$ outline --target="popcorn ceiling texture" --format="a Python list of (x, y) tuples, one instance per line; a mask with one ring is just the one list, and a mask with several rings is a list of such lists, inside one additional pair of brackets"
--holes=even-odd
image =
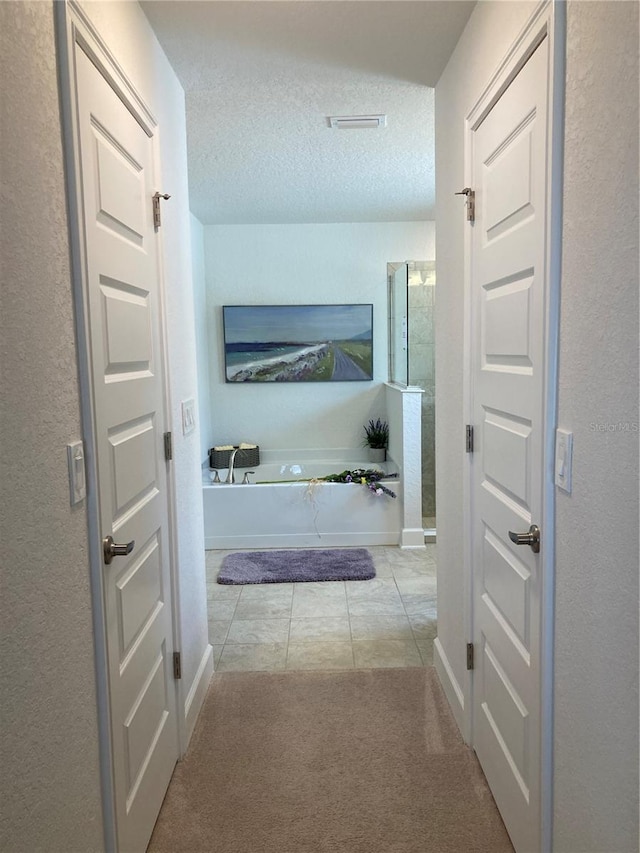
[[(558, 853), (614, 851), (620, 853), (638, 850), (638, 434), (631, 426), (638, 423), (638, 102), (638, 4), (626, 2), (568, 3), (562, 290), (558, 424), (574, 433), (572, 495), (557, 492), (557, 552), (555, 680), (555, 781), (554, 848)], [(607, 428), (628, 423), (629, 431)]]
[(52, 3), (0, 3), (0, 25), (2, 73), (2, 174), (3, 178), (2, 239), (2, 608), (2, 815), (4, 819), (0, 848), (17, 853), (81, 850), (92, 853), (103, 849), (98, 760), (94, 663), (85, 505), (70, 509), (65, 444), (80, 437), (79, 400), (53, 26)]
[[(188, 3), (144, 2), (144, 7), (186, 91), (192, 210), (204, 224), (375, 222), (430, 220), (434, 215), (434, 159), (433, 88), (473, 6), (469, 2), (389, 3)], [(327, 116), (388, 113), (388, 127), (379, 130), (337, 131), (328, 127)]]

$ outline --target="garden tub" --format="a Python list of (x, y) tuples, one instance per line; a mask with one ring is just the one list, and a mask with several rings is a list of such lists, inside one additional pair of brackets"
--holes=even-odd
[(228, 471), (219, 471), (221, 483), (212, 483), (213, 472), (205, 470), (203, 477), (205, 549), (263, 548), (396, 545), (400, 538), (402, 512), (401, 485), (397, 478), (382, 479), (382, 483), (396, 494), (396, 499), (384, 494), (377, 495), (361, 483), (318, 483), (314, 479), (358, 468), (374, 468), (387, 474), (393, 472), (387, 463), (373, 465), (361, 459), (301, 459), (297, 462), (280, 460), (263, 463), (255, 468), (249, 485), (242, 485), (245, 469), (236, 472), (236, 483), (231, 485), (224, 483)]

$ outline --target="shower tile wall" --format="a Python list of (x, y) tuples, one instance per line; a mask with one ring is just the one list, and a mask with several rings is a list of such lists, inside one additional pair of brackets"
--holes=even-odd
[(425, 284), (411, 284), (408, 288), (409, 316), (409, 382), (424, 389), (422, 400), (422, 511), (424, 517), (436, 517), (435, 488), (435, 347), (434, 342), (435, 274), (429, 272)]

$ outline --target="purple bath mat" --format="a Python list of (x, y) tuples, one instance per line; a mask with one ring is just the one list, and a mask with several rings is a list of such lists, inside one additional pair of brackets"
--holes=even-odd
[(233, 553), (225, 557), (217, 580), (218, 584), (250, 584), (325, 581), (354, 580), (367, 580), (376, 576), (372, 558), (368, 550), (363, 548), (333, 549), (305, 549), (275, 550)]

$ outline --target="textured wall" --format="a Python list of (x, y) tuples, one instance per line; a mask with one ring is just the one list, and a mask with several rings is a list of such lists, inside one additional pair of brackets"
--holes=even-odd
[(1, 172), (3, 177), (2, 234), (1, 435), (2, 640), (0, 659), (2, 670), (2, 849), (14, 853), (92, 853), (103, 849), (98, 760), (94, 667), (85, 506), (70, 509), (65, 444), (81, 437), (61, 139), (51, 3), (1, 2), (0, 7), (2, 106)]
[(464, 444), (463, 398), (464, 236), (467, 226), (462, 198), (453, 194), (464, 187), (464, 119), (535, 6), (536, 2), (481, 2), (476, 7), (449, 63), (436, 87), (436, 190), (437, 194), (436, 241), (436, 272), (438, 295), (436, 318), (436, 492), (438, 512), (437, 527), (439, 620), (438, 636), (460, 685), (467, 680), (465, 650), (467, 639), (463, 616), (463, 542), (460, 532), (463, 509)]
[(574, 432), (573, 493), (557, 492), (557, 552), (555, 678), (555, 780), (554, 849), (563, 853), (638, 850), (638, 432), (620, 430), (617, 426), (638, 424), (638, 4), (625, 2), (568, 3), (563, 259), (559, 391), (559, 425)]
[(210, 372), (209, 345), (208, 341), (204, 243), (204, 233), (203, 226), (197, 218), (191, 215), (191, 244), (193, 272), (194, 305), (196, 352), (198, 380), (198, 412), (200, 431), (200, 456), (203, 462), (208, 458), (207, 453), (210, 444), (207, 437), (211, 435)]
[[(207, 291), (209, 315), (212, 443), (251, 441), (267, 448), (359, 447), (363, 437), (362, 426), (369, 418), (384, 414), (385, 400), (382, 385), (387, 379), (387, 261), (434, 257), (434, 223), (405, 223), (318, 224), (314, 225), (210, 226), (205, 228)], [(225, 304), (350, 303), (374, 303), (374, 381), (341, 383), (224, 384), (221, 306)]]

